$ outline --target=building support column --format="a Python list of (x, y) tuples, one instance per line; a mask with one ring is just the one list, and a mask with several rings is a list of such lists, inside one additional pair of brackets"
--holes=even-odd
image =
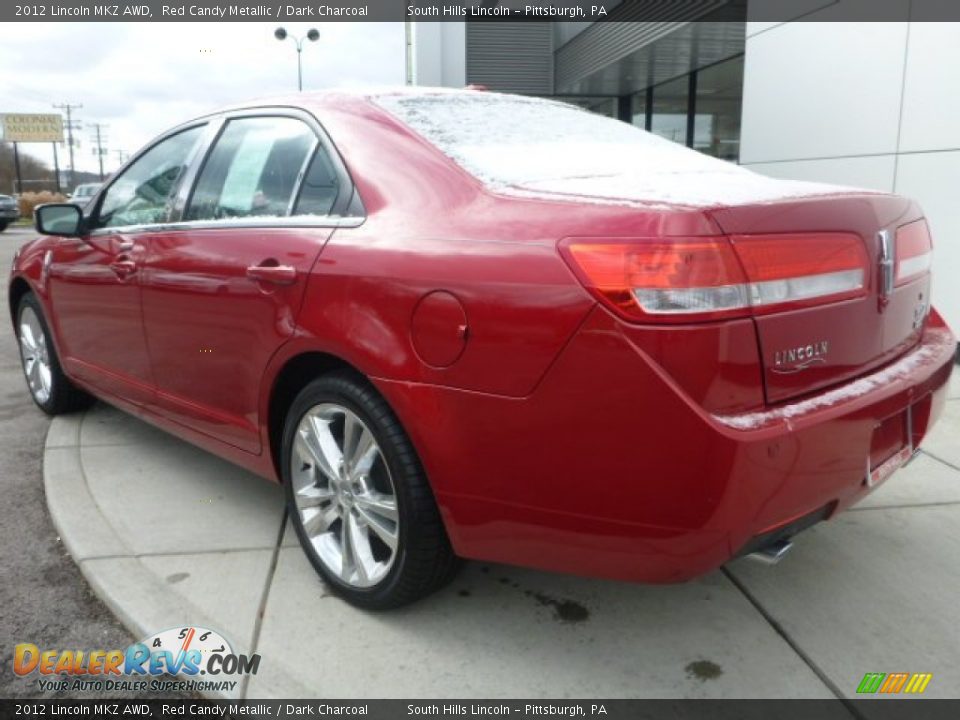
[(692, 71), (689, 76), (688, 91), (687, 124), (686, 131), (686, 146), (691, 148), (694, 146), (695, 132), (696, 104), (697, 82), (697, 71)]

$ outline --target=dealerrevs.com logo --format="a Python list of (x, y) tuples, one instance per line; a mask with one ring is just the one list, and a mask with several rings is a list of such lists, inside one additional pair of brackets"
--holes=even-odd
[[(13, 670), (17, 675), (25, 678), (36, 675), (39, 690), (45, 692), (80, 691), (111, 691), (133, 692), (144, 691), (229, 692), (235, 689), (240, 676), (257, 674), (261, 655), (236, 654), (223, 635), (205, 628), (188, 626), (163, 630), (123, 649), (103, 649), (81, 650), (42, 649), (30, 642), (15, 645)], [(186, 679), (171, 680), (169, 676), (179, 676)]]

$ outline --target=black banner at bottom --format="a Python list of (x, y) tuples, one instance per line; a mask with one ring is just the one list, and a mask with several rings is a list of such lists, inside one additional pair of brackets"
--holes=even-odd
[(228, 701), (192, 700), (34, 700), (0, 700), (0, 718), (66, 718), (79, 717), (102, 718), (179, 718), (183, 717), (254, 718), (355, 717), (387, 720), (428, 717), (459, 718), (506, 717), (529, 719), (556, 718), (593, 718), (615, 720), (659, 719), (682, 720), (897, 720), (953, 720), (960, 716), (960, 700), (878, 699), (867, 700), (513, 700), (268, 700)]

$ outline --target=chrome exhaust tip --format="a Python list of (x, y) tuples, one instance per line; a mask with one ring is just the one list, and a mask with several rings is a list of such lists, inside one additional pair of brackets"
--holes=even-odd
[(749, 554), (747, 557), (767, 565), (776, 565), (787, 555), (793, 546), (793, 543), (789, 540), (783, 539), (774, 542), (755, 552)]

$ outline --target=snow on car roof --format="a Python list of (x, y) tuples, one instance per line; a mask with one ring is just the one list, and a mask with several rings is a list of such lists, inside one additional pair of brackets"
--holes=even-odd
[(415, 87), (357, 90), (430, 142), (490, 188), (502, 193), (549, 198), (567, 197), (578, 201), (702, 206), (722, 206), (774, 201), (786, 198), (869, 191), (830, 185), (773, 179), (731, 163), (704, 155), (624, 122), (600, 116), (568, 104), (550, 100), (478, 91)]

